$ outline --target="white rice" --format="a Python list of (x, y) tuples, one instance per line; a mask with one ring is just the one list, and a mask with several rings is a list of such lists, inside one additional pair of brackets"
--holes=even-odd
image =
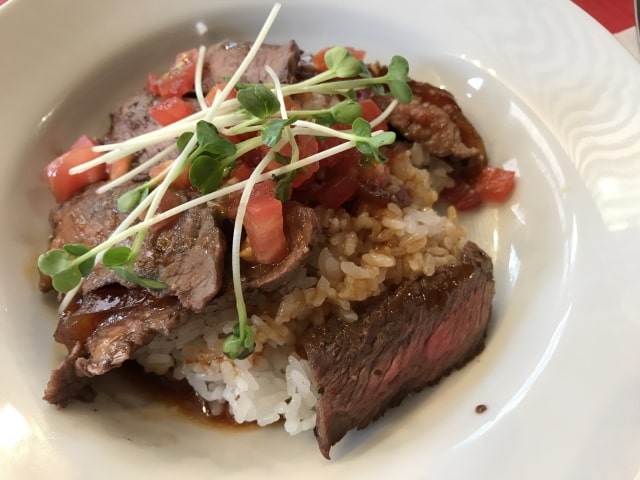
[(415, 146), (411, 151), (402, 153), (391, 159), (389, 164), (393, 183), (408, 190), (414, 198), (414, 204), (403, 208), (391, 202), (373, 216), (367, 209), (352, 216), (342, 209), (335, 211), (321, 207), (315, 208), (323, 230), (308, 260), (309, 267), (300, 269), (287, 292), (273, 292), (262, 298), (253, 297), (248, 311), (260, 313), (249, 318), (256, 343), (254, 354), (249, 359), (232, 361), (222, 354), (222, 343), (237, 321), (235, 308), (204, 312), (166, 337), (158, 337), (137, 352), (136, 359), (149, 372), (187, 381), (215, 415), (229, 412), (238, 423), (255, 422), (262, 427), (283, 420), (284, 429), (292, 435), (314, 428), (316, 419), (317, 390), (308, 362), (295, 354), (296, 336), (310, 324), (321, 324), (330, 316), (348, 323), (358, 322), (358, 316), (352, 307), (360, 301), (379, 294), (404, 280), (432, 275), (437, 267), (453, 262), (466, 241), (466, 233), (457, 223), (455, 210), (451, 208), (446, 216), (440, 216), (432, 208), (440, 189), (451, 181), (446, 176), (450, 166), (425, 155), (421, 148)]
[(260, 426), (265, 426), (284, 419), (284, 429), (292, 435), (311, 429), (315, 426), (315, 408), (317, 401), (317, 388), (312, 382), (311, 372), (306, 360), (300, 359), (287, 344), (289, 332), (286, 328), (281, 331), (254, 315), (251, 320), (259, 352), (244, 360), (231, 360), (216, 352), (221, 352), (222, 337), (230, 332), (236, 320), (234, 309), (202, 315), (174, 331), (170, 336), (157, 338), (137, 352), (136, 359), (149, 372), (161, 375), (167, 374), (177, 380), (186, 380), (206, 403), (213, 414), (230, 413), (237, 423), (255, 422)]

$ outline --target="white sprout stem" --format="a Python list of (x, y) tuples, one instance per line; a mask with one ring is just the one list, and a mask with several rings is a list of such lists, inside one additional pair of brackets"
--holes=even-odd
[(370, 122), (371, 127), (374, 128), (379, 125), (387, 119), (391, 114), (397, 105), (399, 103), (397, 99), (394, 99), (384, 111), (380, 115)]
[(218, 107), (228, 96), (242, 76), (257, 54), (269, 31), (276, 18), (281, 7), (281, 3), (276, 3), (272, 8), (264, 24), (249, 51), (222, 91), (218, 91), (205, 117), (205, 120), (211, 120), (215, 114)]
[[(190, 201), (163, 212), (155, 216), (147, 222), (144, 222), (146, 226), (150, 226), (194, 207), (200, 205), (243, 189), (247, 186), (248, 179), (228, 186), (216, 191), (196, 198)], [(270, 179), (274, 176), (282, 175), (318, 162), (324, 159), (343, 152), (355, 146), (354, 141), (346, 141), (346, 142), (322, 151), (300, 160), (294, 164), (289, 164), (259, 175), (257, 183)], [(122, 234), (129, 232), (128, 235), (122, 237), (120, 241), (137, 232), (139, 225), (134, 225)], [(306, 129), (299, 134), (307, 134)], [(378, 132), (374, 132), (372, 136), (378, 134)], [(297, 128), (295, 133), (298, 134)]]
[(204, 59), (206, 51), (206, 46), (200, 46), (198, 52), (198, 57), (196, 65), (195, 82), (195, 93), (201, 110), (205, 110), (207, 107), (204, 95), (203, 93), (202, 78), (204, 63)]
[[(197, 142), (196, 135), (193, 135), (183, 150), (170, 167), (166, 176), (156, 189), (149, 195), (134, 209), (105, 242), (99, 246), (100, 252), (104, 251), (114, 245), (154, 224), (159, 216), (155, 214), (160, 201), (166, 192), (169, 186), (179, 174), (188, 154), (194, 147)], [(214, 118), (217, 112), (257, 54), (269, 31), (274, 22), (281, 7), (281, 3), (275, 3), (248, 53), (223, 90), (218, 91), (210, 107), (200, 114), (204, 113), (204, 119), (210, 121)], [(79, 173), (106, 162), (105, 157), (113, 156), (115, 160), (122, 157), (140, 150), (139, 143), (140, 137), (138, 137), (134, 147), (121, 147), (92, 161), (69, 170), (71, 174)], [(131, 225), (147, 205), (149, 207), (145, 216), (145, 220), (131, 227)], [(72, 297), (69, 291), (61, 303), (69, 304)], [(82, 280), (77, 288), (73, 290), (75, 296), (77, 292)], [(184, 128), (184, 123), (177, 126)], [(236, 102), (238, 101), (234, 99), (228, 103)], [(166, 133), (167, 129), (161, 129)], [(143, 144), (143, 148), (148, 144)]]
[(101, 194), (105, 193), (110, 190), (125, 183), (133, 178), (137, 175), (145, 171), (165, 158), (173, 151), (176, 149), (176, 145), (173, 144), (165, 148), (149, 159), (139, 165), (125, 174), (103, 185), (96, 190), (96, 193)]
[[(206, 110), (205, 121), (211, 120), (216, 114), (217, 110), (224, 101), (254, 59), (266, 37), (276, 17), (281, 5), (277, 2), (272, 9), (250, 50), (223, 90), (217, 93), (211, 106)], [(193, 149), (198, 141), (194, 134), (176, 160), (170, 167), (164, 179), (149, 196), (153, 198), (145, 216), (145, 221), (152, 219), (156, 212), (160, 202), (164, 196), (170, 184), (178, 177), (189, 154)]]
[(274, 83), (274, 88), (275, 94), (279, 102), (280, 106), (280, 111), (282, 119), (286, 119), (288, 118), (281, 84), (279, 78), (276, 73), (270, 65), (265, 65), (265, 70), (272, 79)]
[[(278, 99), (280, 106), (280, 112), (282, 119), (288, 119), (288, 113), (286, 109), (282, 87), (280, 80), (273, 68), (266, 64), (265, 69), (274, 82), (274, 89), (277, 100)], [(291, 144), (292, 150), (291, 163), (296, 162), (299, 157), (299, 148), (294, 136), (291, 131), (291, 129), (288, 125), (285, 129), (285, 134), (289, 143)]]
[(71, 290), (65, 294), (60, 303), (58, 307), (58, 312), (61, 313), (68, 307), (73, 299), (81, 288), (82, 281)]
[[(236, 299), (236, 306), (239, 320), (247, 317), (246, 308), (244, 301), (241, 279), (240, 264), (240, 245), (243, 223), (249, 199), (254, 185), (259, 182), (259, 178), (264, 170), (271, 161), (273, 157), (271, 150), (259, 163), (244, 184), (238, 207), (233, 229), (231, 259), (232, 265), (232, 274), (234, 291)], [(243, 333), (241, 330), (240, 334), (242, 337)]]
[[(93, 147), (93, 151), (98, 152), (111, 152), (119, 149), (128, 148), (136, 148), (139, 150), (166, 140), (173, 140), (181, 134), (187, 131), (193, 131), (198, 122), (205, 118), (206, 111), (198, 111), (198, 112), (157, 130), (151, 131), (121, 142), (100, 145)], [(234, 125), (243, 120), (248, 118), (246, 114), (235, 111), (234, 112), (223, 114), (219, 114), (212, 122), (219, 128), (229, 125)], [(232, 105), (225, 102), (218, 110), (228, 110), (233, 106), (237, 111), (238, 103), (235, 99), (231, 99), (227, 102), (236, 102)], [(87, 164), (83, 164), (74, 168), (71, 174), (81, 173), (80, 168)], [(102, 163), (96, 160), (92, 165)], [(100, 160), (105, 157), (99, 157)]]
[[(100, 258), (103, 252), (132, 236), (156, 224), (190, 209), (221, 197), (246, 188), (249, 180), (245, 180), (231, 185), (206, 195), (204, 195), (154, 216), (142, 222), (132, 225), (146, 207), (152, 195), (147, 196), (127, 217), (116, 229), (108, 239), (84, 255), (88, 258), (92, 255), (96, 255), (96, 262)], [(258, 172), (254, 184), (270, 179), (274, 176), (282, 175), (320, 161), (331, 156), (338, 154), (354, 147), (354, 141), (346, 141), (346, 142), (322, 151), (293, 163), (278, 168), (265, 173)], [(59, 311), (62, 312), (70, 303), (81, 287), (82, 281), (74, 289), (66, 293), (59, 306)], [(232, 263), (237, 256), (239, 263), (239, 255), (232, 255)], [(241, 236), (235, 234), (235, 227), (233, 241)], [(372, 136), (378, 134), (383, 132), (374, 132)], [(236, 280), (234, 274), (234, 289)], [(281, 141), (277, 147), (282, 146)], [(299, 129), (306, 133), (305, 129)], [(264, 157), (261, 163), (265, 161)]]

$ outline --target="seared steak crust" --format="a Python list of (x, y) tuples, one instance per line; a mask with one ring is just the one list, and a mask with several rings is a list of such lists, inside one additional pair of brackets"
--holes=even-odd
[(352, 428), (362, 429), (382, 415), (386, 409), (397, 405), (410, 394), (433, 384), (454, 369), (462, 366), (482, 350), (489, 320), (494, 287), (491, 259), (472, 242), (465, 246), (461, 259), (456, 264), (439, 268), (433, 276), (413, 281), (405, 281), (394, 290), (373, 300), (360, 314), (359, 320), (350, 325), (335, 318), (318, 327), (313, 327), (302, 341), (321, 394), (317, 409), (316, 435), (321, 452), (329, 459), (330, 448)]
[(54, 335), (57, 341), (66, 345), (70, 353), (52, 373), (44, 394), (44, 400), (62, 407), (72, 398), (90, 399), (92, 391), (88, 382), (88, 378), (104, 374), (112, 369), (120, 366), (133, 355), (138, 348), (144, 345), (157, 335), (168, 335), (172, 330), (186, 321), (187, 312), (174, 297), (158, 298), (139, 288), (128, 289), (121, 286), (108, 286), (84, 295), (81, 301), (63, 314)]
[[(226, 242), (212, 211), (205, 204), (191, 209), (179, 215), (174, 225), (149, 234), (145, 240), (136, 265), (136, 274), (160, 280), (168, 287), (155, 293), (161, 296), (176, 296), (187, 309), (199, 311), (218, 293), (222, 284), (223, 261), (226, 249)], [(83, 243), (91, 248), (105, 241), (127, 216), (116, 209), (117, 197), (136, 186), (128, 183), (102, 194), (95, 193), (100, 184), (90, 186), (55, 209), (51, 217), (53, 233), (49, 249), (60, 248), (69, 243)], [(86, 294), (108, 284), (118, 283), (129, 285), (109, 270), (98, 264), (82, 284), (82, 293)], [(41, 281), (41, 289), (50, 289), (50, 284), (46, 278)], [(187, 201), (187, 194), (175, 192), (181, 201)]]
[[(475, 179), (487, 164), (487, 154), (481, 137), (463, 113), (450, 92), (424, 82), (408, 81), (414, 96), (410, 104), (398, 104), (388, 119), (389, 125), (407, 140), (423, 144), (431, 155), (442, 158), (451, 164), (456, 175), (469, 180)], [(389, 97), (377, 96), (373, 98), (381, 108), (386, 108), (391, 101)]]
[(288, 242), (289, 254), (280, 262), (276, 264), (258, 264), (246, 265), (243, 269), (245, 277), (244, 287), (251, 289), (260, 289), (266, 291), (271, 291), (284, 287), (298, 269), (303, 266), (320, 231), (320, 224), (314, 209), (293, 201), (289, 201), (284, 204), (283, 210), (285, 233)]
[[(265, 66), (270, 66), (275, 72), (281, 82), (286, 83), (293, 83), (296, 79), (296, 71), (300, 56), (300, 50), (294, 40), (282, 45), (263, 44), (258, 51), (252, 62), (241, 78), (241, 82), (252, 83), (272, 83), (272, 79), (265, 70)], [(203, 76), (203, 86), (206, 92), (217, 84), (226, 80), (233, 75), (248, 53), (252, 43), (243, 42), (239, 43), (225, 40), (208, 47), (206, 51)]]

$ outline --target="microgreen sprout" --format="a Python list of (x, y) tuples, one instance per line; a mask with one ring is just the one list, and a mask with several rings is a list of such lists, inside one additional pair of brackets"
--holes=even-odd
[[(117, 201), (118, 210), (129, 214), (107, 240), (93, 248), (80, 244), (69, 244), (41, 255), (38, 260), (40, 270), (51, 277), (55, 290), (73, 295), (98, 262), (123, 280), (151, 289), (164, 289), (168, 286), (157, 280), (143, 277), (135, 273), (134, 267), (150, 227), (168, 218), (222, 196), (242, 191), (232, 238), (232, 269), (238, 319), (233, 331), (223, 342), (223, 353), (233, 359), (242, 359), (251, 355), (255, 347), (253, 331), (249, 323), (241, 285), (239, 249), (244, 211), (254, 184), (271, 178), (276, 181), (275, 198), (285, 202), (290, 196), (292, 183), (299, 171), (323, 159), (354, 147), (363, 154), (363, 163), (387, 161), (380, 148), (395, 142), (395, 133), (386, 131), (372, 131), (387, 117), (398, 102), (411, 102), (411, 90), (407, 83), (408, 63), (403, 57), (393, 56), (385, 76), (373, 77), (367, 66), (343, 47), (334, 47), (325, 53), (326, 71), (295, 84), (281, 85), (275, 73), (266, 66), (274, 84), (242, 84), (238, 81), (256, 53), (277, 13), (277, 4), (248, 54), (222, 91), (217, 93), (210, 107), (204, 104), (201, 78), (196, 78), (196, 94), (202, 110), (178, 122), (124, 142), (96, 147), (96, 151), (107, 152), (100, 157), (75, 168), (70, 173), (78, 173), (101, 163), (112, 163), (121, 157), (172, 139), (175, 143), (125, 176), (128, 181), (175, 150), (179, 155), (164, 172), (121, 195)], [(172, 182), (187, 168), (191, 185), (200, 190), (201, 195), (167, 211), (157, 212), (158, 204)], [(371, 124), (362, 118), (362, 109), (357, 99), (357, 90), (369, 88), (380, 94), (389, 94), (397, 99)], [(327, 108), (312, 110), (286, 110), (284, 97), (307, 92), (342, 96), (343, 100)], [(225, 183), (239, 158), (246, 153), (264, 145), (268, 151), (246, 181)], [(301, 159), (296, 139), (298, 135), (340, 138), (343, 143)], [(227, 136), (248, 134), (250, 138), (234, 143)], [(200, 48), (197, 72), (202, 72), (204, 48)], [(278, 151), (287, 143), (291, 145), (291, 155), (283, 155)], [(100, 187), (100, 192), (122, 183), (116, 180)], [(268, 172), (263, 171), (275, 160), (281, 166)], [(236, 98), (226, 98), (234, 87), (237, 92)], [(131, 247), (122, 245), (129, 240)]]
[[(38, 260), (38, 267), (41, 272), (51, 277), (53, 287), (59, 292), (63, 293), (70, 292), (81, 283), (82, 278), (87, 277), (94, 267), (99, 249), (92, 249), (82, 244), (67, 244), (61, 249), (53, 249), (41, 255)], [(162, 289), (167, 287), (163, 283), (156, 280), (139, 276), (130, 269), (122, 267), (127, 264), (131, 268), (132, 252), (128, 247), (113, 247), (105, 251), (102, 260), (103, 265), (113, 271), (116, 275), (125, 280), (152, 289)]]
[(196, 127), (196, 133), (197, 143), (193, 150), (188, 154), (187, 163), (192, 165), (188, 176), (191, 184), (205, 194), (216, 190), (221, 184), (226, 172), (233, 163), (234, 156), (237, 151), (236, 145), (228, 139), (221, 137), (213, 124), (205, 121), (199, 121)]
[[(338, 76), (338, 70), (331, 69), (308, 80), (292, 86), (283, 87), (283, 91), (287, 94), (296, 93), (303, 91), (328, 94), (341, 94), (350, 99), (354, 90), (365, 88), (374, 88), (382, 86), (386, 86), (392, 96), (402, 103), (410, 103), (412, 98), (412, 92), (407, 82), (409, 66), (407, 60), (403, 57), (397, 55), (392, 57), (385, 76), (375, 77), (360, 73), (367, 70), (365, 64), (360, 64), (360, 71), (353, 76), (360, 74), (358, 78), (352, 78), (336, 81), (317, 81), (323, 77), (343, 78)], [(333, 50), (341, 47), (335, 47), (325, 53), (325, 61)], [(379, 89), (376, 93), (381, 93)]]

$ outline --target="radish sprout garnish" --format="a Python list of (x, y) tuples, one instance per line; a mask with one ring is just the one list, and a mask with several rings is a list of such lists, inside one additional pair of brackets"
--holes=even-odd
[[(238, 82), (263, 42), (281, 6), (276, 3), (244, 61), (221, 91), (217, 92), (210, 106), (206, 105), (202, 89), (202, 76), (205, 49), (200, 47), (196, 69), (195, 91), (201, 110), (173, 124), (122, 142), (93, 148), (106, 154), (70, 170), (72, 174), (121, 158), (170, 139), (176, 142), (122, 177), (100, 187), (98, 193), (128, 182), (172, 153), (178, 152), (177, 158), (163, 172), (121, 195), (117, 201), (117, 208), (128, 215), (106, 241), (92, 248), (79, 244), (69, 244), (41, 255), (38, 260), (40, 270), (51, 277), (53, 286), (59, 292), (68, 294), (60, 306), (65, 309), (78, 290), (83, 278), (90, 274), (96, 263), (101, 263), (125, 281), (151, 289), (168, 288), (162, 281), (142, 277), (135, 273), (135, 264), (149, 230), (154, 225), (189, 209), (234, 192), (242, 191), (235, 221), (232, 242), (232, 271), (238, 318), (234, 331), (223, 343), (223, 353), (233, 359), (247, 358), (254, 350), (253, 333), (249, 324), (242, 290), (239, 254), (243, 220), (252, 189), (257, 183), (270, 179), (276, 180), (275, 197), (282, 201), (289, 199), (292, 182), (301, 169), (354, 147), (363, 154), (363, 163), (387, 161), (380, 149), (396, 141), (393, 131), (371, 131), (389, 116), (398, 102), (411, 102), (411, 91), (407, 83), (408, 65), (404, 58), (394, 55), (384, 76), (373, 77), (366, 65), (343, 47), (334, 47), (325, 53), (326, 71), (298, 83), (281, 85), (275, 72), (267, 66), (267, 72), (273, 80), (273, 84), (246, 84)], [(199, 196), (164, 212), (158, 212), (159, 203), (172, 183), (188, 168), (190, 183), (201, 192)], [(362, 118), (362, 109), (356, 98), (356, 90), (371, 88), (378, 94), (391, 94), (395, 99), (371, 124)], [(342, 96), (343, 100), (328, 108), (315, 110), (287, 110), (284, 98), (305, 92)], [(239, 157), (259, 147), (266, 148), (264, 156), (245, 181), (227, 183)], [(299, 134), (344, 139), (340, 144), (301, 159), (296, 138)], [(235, 143), (226, 136), (253, 133), (251, 137)], [(291, 145), (290, 157), (278, 153), (286, 143)], [(283, 166), (264, 172), (274, 160)], [(350, 125), (350, 129), (331, 128), (334, 124)], [(234, 88), (237, 93), (236, 98), (227, 98)], [(130, 247), (122, 244), (133, 237)]]

